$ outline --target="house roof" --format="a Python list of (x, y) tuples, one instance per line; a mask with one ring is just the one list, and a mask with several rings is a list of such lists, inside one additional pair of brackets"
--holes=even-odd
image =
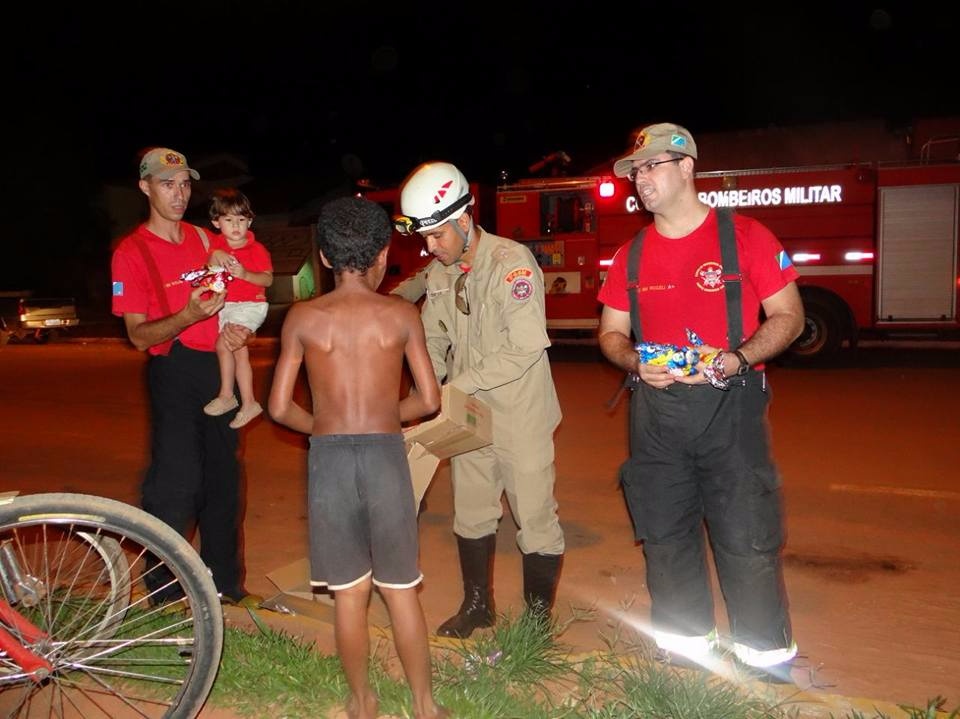
[(265, 226), (258, 224), (254, 228), (256, 239), (264, 245), (270, 253), (275, 275), (284, 274), (297, 274), (306, 262), (311, 260), (315, 245), (315, 226)]

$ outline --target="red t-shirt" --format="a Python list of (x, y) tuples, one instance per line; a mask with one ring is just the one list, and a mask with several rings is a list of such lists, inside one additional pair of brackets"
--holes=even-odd
[[(689, 328), (698, 334), (705, 344), (720, 348), (736, 347), (754, 334), (759, 325), (760, 303), (797, 279), (798, 273), (778, 240), (766, 227), (754, 219), (738, 214), (733, 215), (742, 284), (742, 318), (744, 337), (727, 341), (727, 316), (716, 212), (712, 208), (705, 220), (693, 233), (681, 238), (666, 238), (657, 231), (654, 224), (648, 225), (643, 242), (638, 297), (644, 341), (685, 346), (689, 344), (685, 329)], [(618, 310), (630, 312), (626, 270), (630, 242), (618, 249), (598, 297), (601, 303)]]
[[(112, 313), (118, 316), (128, 313), (144, 314), (149, 322), (180, 310), (187, 304), (192, 289), (191, 284), (180, 279), (180, 274), (205, 267), (208, 255), (194, 226), (188, 223), (181, 223), (183, 242), (178, 245), (161, 238), (142, 225), (120, 242), (112, 257)], [(219, 331), (218, 318), (213, 316), (187, 327), (177, 338), (185, 346), (202, 351), (214, 351)], [(162, 309), (154, 280), (137, 245), (141, 240), (145, 242), (149, 253), (154, 258), (168, 303), (169, 313)], [(148, 350), (150, 354), (162, 354), (164, 345), (157, 345)]]
[[(216, 249), (224, 250), (236, 258), (245, 269), (251, 272), (272, 271), (272, 261), (268, 250), (256, 240), (252, 231), (248, 231), (246, 244), (241, 248), (232, 248), (222, 234), (216, 235), (211, 243), (211, 250)], [(249, 301), (254, 302), (266, 302), (266, 288), (235, 277), (227, 286), (227, 302)]]

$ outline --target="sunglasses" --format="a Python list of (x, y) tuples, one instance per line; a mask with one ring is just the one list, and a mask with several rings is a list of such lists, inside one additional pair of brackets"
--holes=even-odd
[(464, 271), (457, 279), (454, 286), (455, 294), (455, 304), (458, 311), (465, 315), (470, 315), (470, 308), (465, 286), (468, 273)]
[(449, 206), (433, 213), (429, 217), (417, 218), (399, 214), (393, 218), (394, 229), (401, 235), (408, 236), (422, 229), (440, 224), (457, 210), (472, 202), (472, 194), (468, 193)]

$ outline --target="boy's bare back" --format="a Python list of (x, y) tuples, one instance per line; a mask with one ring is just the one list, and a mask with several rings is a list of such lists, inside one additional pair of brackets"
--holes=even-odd
[[(361, 277), (346, 274), (333, 292), (292, 306), (283, 327), (282, 350), (278, 371), (282, 366), (284, 357), (305, 364), (312, 397), (312, 427), (312, 435), (392, 433), (401, 432), (401, 422), (429, 412), (417, 411), (418, 394), (399, 402), (403, 363), (406, 356), (419, 388), (435, 382), (417, 307), (398, 297), (381, 295), (368, 287)], [(435, 393), (428, 386), (426, 400)]]
[[(430, 414), (440, 406), (440, 392), (426, 345), (424, 329), (416, 306), (400, 298), (380, 295), (376, 291), (386, 272), (391, 226), (383, 209), (364, 198), (346, 197), (329, 202), (321, 213), (318, 239), (323, 263), (334, 271), (336, 289), (313, 300), (298, 302), (291, 307), (283, 324), (280, 355), (277, 362), (269, 402), (269, 412), (277, 422), (310, 435), (400, 433), (402, 422)], [(301, 364), (305, 364), (313, 403), (309, 411), (292, 399)], [(414, 388), (405, 398), (399, 398), (404, 358), (414, 381)]]

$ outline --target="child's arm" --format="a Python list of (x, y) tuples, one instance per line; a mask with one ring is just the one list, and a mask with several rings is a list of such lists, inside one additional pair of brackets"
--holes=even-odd
[(263, 287), (271, 287), (273, 280), (273, 274), (271, 270), (266, 270), (254, 272), (247, 269), (234, 257), (228, 254), (224, 266), (234, 278), (243, 280), (255, 285)]
[(400, 421), (403, 422), (434, 413), (440, 406), (440, 390), (426, 344), (424, 328), (418, 311), (414, 305), (404, 304), (403, 309), (409, 333), (405, 349), (405, 356), (415, 384), (409, 395), (401, 400), (399, 404)]
[(273, 271), (267, 270), (256, 272), (250, 271), (243, 267), (240, 262), (232, 258), (233, 263), (227, 265), (227, 268), (234, 277), (244, 280), (252, 284), (263, 287), (271, 287), (273, 280)]
[(211, 253), (208, 259), (208, 266), (227, 267), (233, 257), (226, 251), (222, 249), (214, 249)]
[(312, 435), (314, 423), (312, 415), (293, 401), (294, 388), (303, 358), (303, 346), (298, 335), (298, 328), (300, 324), (298, 308), (292, 307), (283, 324), (281, 336), (281, 348), (268, 401), (268, 409), (271, 416), (275, 421), (296, 431)]

